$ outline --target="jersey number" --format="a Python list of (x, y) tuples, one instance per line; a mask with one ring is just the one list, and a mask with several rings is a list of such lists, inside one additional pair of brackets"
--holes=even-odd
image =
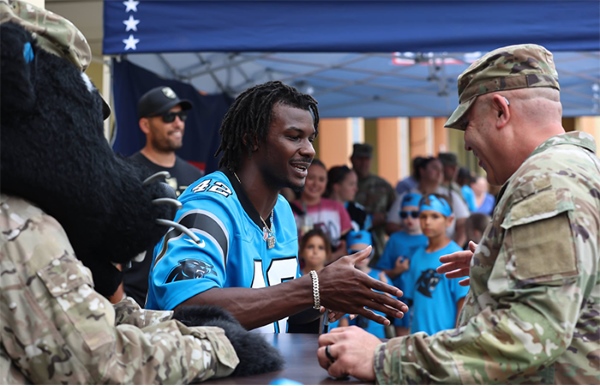
[[(298, 266), (297, 260), (294, 256), (289, 258), (272, 260), (270, 265), (266, 271), (266, 275), (268, 282), (268, 286), (276, 285), (286, 281), (292, 280), (296, 277)], [(263, 288), (267, 286), (264, 280), (263, 271), (263, 262), (260, 260), (254, 260), (254, 277), (252, 283), (252, 288)], [(266, 325), (257, 330), (263, 332), (285, 332), (286, 330), (287, 317), (276, 322), (278, 326), (272, 325)], [(271, 330), (275, 328), (276, 331)]]
[(225, 197), (229, 197), (232, 193), (228, 186), (218, 181), (213, 184), (211, 179), (202, 181), (198, 186), (196, 186), (193, 190), (194, 193), (202, 192), (206, 191), (215, 193), (223, 195)]

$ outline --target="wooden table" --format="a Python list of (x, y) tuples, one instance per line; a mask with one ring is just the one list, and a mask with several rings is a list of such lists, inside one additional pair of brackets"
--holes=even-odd
[(246, 377), (231, 377), (219, 379), (211, 379), (204, 383), (209, 384), (233, 385), (236, 384), (257, 385), (255, 384), (269, 385), (274, 381), (283, 378), (303, 384), (317, 385), (322, 384), (326, 385), (331, 384), (372, 384), (374, 383), (364, 382), (352, 377), (344, 380), (338, 380), (330, 377), (325, 369), (319, 366), (316, 353), (318, 346), (318, 335), (314, 334), (264, 334), (265, 338), (281, 352), (285, 360), (284, 370)]

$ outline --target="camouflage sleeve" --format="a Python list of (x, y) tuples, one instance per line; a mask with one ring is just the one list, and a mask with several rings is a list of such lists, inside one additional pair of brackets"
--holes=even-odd
[(115, 325), (128, 324), (141, 328), (172, 319), (173, 311), (165, 311), (149, 310), (141, 308), (137, 302), (132, 297), (124, 297), (121, 301), (113, 305), (115, 312)]
[[(526, 372), (533, 376), (537, 371), (563, 353), (568, 346), (581, 303), (573, 290), (579, 286), (573, 281), (569, 285), (553, 287), (541, 287), (528, 291), (529, 304), (507, 300), (502, 310), (491, 311), (486, 309), (460, 328), (441, 332), (431, 336), (421, 333), (394, 339), (379, 347), (375, 355), (375, 369), (378, 384), (422, 384), (427, 383), (472, 384), (509, 383), (512, 372)], [(533, 383), (547, 383), (543, 378), (544, 374), (539, 372), (540, 378)], [(513, 293), (517, 298), (523, 294)]]
[[(0, 313), (3, 327), (1, 331), (2, 356), (9, 358), (12, 364), (33, 383), (74, 384), (144, 384), (187, 383), (230, 375), (239, 361), (233, 348), (222, 329), (211, 327), (189, 328), (174, 320), (153, 323), (116, 324), (115, 310), (108, 300), (93, 290), (90, 271), (76, 259), (64, 230), (55, 220), (29, 204), (19, 200), (3, 202), (0, 209), (0, 269), (2, 276), (0, 283), (1, 302)], [(132, 315), (121, 318), (124, 322)]]
[[(576, 373), (598, 374), (592, 363), (597, 356), (597, 348), (590, 348), (591, 342), (586, 346), (574, 346), (575, 333), (585, 300), (594, 286), (597, 268), (598, 234), (591, 234), (591, 226), (584, 237), (577, 237), (572, 230), (576, 228), (571, 221), (578, 216), (582, 216), (583, 202), (579, 201), (580, 212), (574, 212), (576, 199), (571, 200), (560, 195), (571, 195), (570, 191), (551, 189), (540, 193), (515, 205), (504, 219), (498, 234), (502, 234), (501, 248), (488, 278), (472, 276), (471, 280), (477, 284), (484, 283), (488, 291), (475, 298), (470, 292), (465, 303), (471, 302), (488, 304), (478, 312), (470, 315), (463, 313), (459, 328), (440, 332), (431, 336), (420, 333), (391, 340), (386, 344), (379, 346), (375, 354), (375, 371), (378, 382), (387, 384), (428, 383), (471, 384), (510, 383), (523, 378), (529, 383), (554, 383), (553, 365), (561, 356), (576, 355), (569, 352), (586, 349), (590, 354), (586, 360), (577, 362), (579, 366), (563, 369), (567, 372)], [(490, 253), (487, 247), (482, 252), (481, 245), (476, 253)]]

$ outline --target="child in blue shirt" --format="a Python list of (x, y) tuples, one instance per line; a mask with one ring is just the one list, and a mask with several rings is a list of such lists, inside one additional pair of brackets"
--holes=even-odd
[[(419, 219), (419, 204), (422, 197), (419, 193), (408, 193), (403, 196), (400, 206), (400, 219), (402, 223), (403, 230), (395, 232), (391, 235), (381, 256), (375, 268), (382, 270), (392, 280), (394, 285), (404, 291), (406, 286), (403, 280), (403, 273), (409, 269), (410, 261), (415, 252), (419, 249), (428, 246), (428, 240), (426, 236), (422, 234)], [(400, 336), (407, 335), (409, 331), (408, 320), (410, 318), (406, 317), (402, 319), (395, 319), (393, 323), (395, 327), (396, 336)]]
[[(354, 319), (350, 320), (347, 314), (339, 320), (329, 325), (329, 330), (337, 327), (341, 327), (351, 325), (356, 325), (364, 329), (370, 333), (380, 338), (388, 338), (393, 337), (386, 334), (384, 325), (378, 323), (370, 320), (358, 314)], [(367, 247), (372, 244), (372, 238), (370, 233), (364, 229), (359, 231), (350, 231), (347, 237), (348, 243), (348, 254), (353, 254)], [(368, 267), (372, 255), (361, 261), (354, 266), (364, 272), (373, 278), (382, 281), (387, 284), (391, 284), (391, 280), (381, 270)], [(385, 315), (379, 311), (373, 310), (376, 314)]]
[(411, 260), (410, 268), (404, 275), (405, 287), (401, 288), (404, 292), (404, 297), (413, 302), (410, 311), (410, 334), (422, 331), (430, 335), (442, 330), (451, 329), (456, 326), (456, 321), (469, 287), (459, 285), (459, 281), (448, 279), (442, 274), (436, 272), (440, 256), (463, 250), (446, 235), (446, 228), (453, 222), (453, 214), (447, 199), (440, 195), (433, 194), (422, 198), (419, 209), (420, 209), (419, 219), (422, 232), (428, 239), (428, 247), (417, 250)]

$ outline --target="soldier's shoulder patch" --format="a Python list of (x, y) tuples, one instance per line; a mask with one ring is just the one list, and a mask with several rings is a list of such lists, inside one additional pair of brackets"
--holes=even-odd
[(510, 273), (515, 279), (523, 284), (534, 282), (560, 279), (577, 275), (577, 262), (575, 254), (575, 247), (569, 212), (575, 209), (573, 202), (563, 195), (559, 201), (556, 190), (546, 190), (536, 194), (532, 195), (514, 205), (509, 214), (502, 223), (502, 227), (507, 230), (505, 245), (510, 257)]

